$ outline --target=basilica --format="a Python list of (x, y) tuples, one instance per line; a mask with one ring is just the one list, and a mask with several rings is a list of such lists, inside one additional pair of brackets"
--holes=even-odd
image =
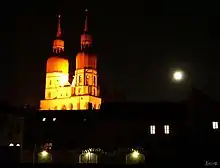
[(69, 63), (68, 59), (64, 55), (64, 40), (62, 39), (61, 26), (61, 15), (58, 16), (58, 28), (56, 38), (53, 43), (53, 55), (48, 58), (46, 66), (45, 99), (40, 101), (40, 110), (78, 110), (95, 109), (99, 109), (102, 101), (99, 95), (98, 77), (97, 66), (97, 55), (93, 52), (92, 41), (92, 36), (88, 32), (88, 28), (87, 13), (86, 16), (83, 34), (81, 36), (81, 48), (76, 57), (76, 66), (75, 73), (71, 82), (69, 80), (69, 71), (73, 71), (69, 69)]

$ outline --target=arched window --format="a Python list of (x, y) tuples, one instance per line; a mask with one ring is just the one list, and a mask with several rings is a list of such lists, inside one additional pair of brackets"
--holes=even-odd
[(88, 89), (89, 89), (89, 95), (92, 95), (92, 89), (90, 85)]
[(62, 110), (66, 110), (66, 106), (64, 104), (62, 107)]
[(54, 110), (57, 110), (57, 106), (56, 107), (55, 105)]
[(80, 110), (80, 103), (77, 103), (77, 109)]
[(96, 104), (94, 104), (93, 109), (96, 109)]
[(51, 92), (48, 93), (48, 97), (50, 100), (51, 96)]
[(89, 85), (89, 76), (87, 75), (86, 74), (85, 85)]
[(79, 79), (79, 85), (81, 85), (82, 81), (82, 76), (80, 74)]
[(70, 110), (73, 110), (73, 104), (71, 103), (69, 107)]
[(50, 79), (49, 85), (52, 85), (52, 81)]
[(89, 103), (85, 103), (85, 109), (88, 109), (89, 107)]
[(81, 88), (78, 88), (78, 94), (81, 94)]
[(97, 163), (98, 163), (98, 155), (94, 153), (90, 152), (86, 152), (88, 153), (82, 153), (79, 157), (79, 163), (94, 163), (92, 164)]
[(93, 91), (93, 95), (96, 96), (96, 92), (94, 91), (96, 91), (94, 87)]
[(93, 84), (95, 87), (96, 85), (96, 77), (94, 75)]
[(131, 154), (126, 155), (126, 164), (143, 164), (145, 162), (145, 158), (144, 154), (138, 152), (138, 151), (134, 151), (130, 153)]
[(88, 109), (92, 109), (92, 103), (89, 102), (88, 105)]

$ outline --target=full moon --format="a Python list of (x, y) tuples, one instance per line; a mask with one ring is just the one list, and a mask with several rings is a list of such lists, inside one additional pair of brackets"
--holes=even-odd
[(182, 81), (184, 76), (184, 73), (183, 72), (178, 70), (177, 72), (176, 70), (173, 74), (173, 80), (176, 81)]

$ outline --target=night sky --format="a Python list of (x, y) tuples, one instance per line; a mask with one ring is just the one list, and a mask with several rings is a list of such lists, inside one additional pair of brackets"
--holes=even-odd
[[(62, 24), (63, 38), (65, 41), (65, 53), (69, 58), (71, 66), (70, 72), (73, 74), (75, 69), (75, 58), (80, 46), (80, 35), (82, 34), (85, 14), (83, 9), (88, 8), (89, 12), (88, 24), (89, 32), (93, 37), (95, 50), (98, 58), (98, 68), (102, 95), (106, 100), (113, 101), (178, 101), (186, 98), (188, 87), (189, 89), (190, 85), (202, 90), (216, 100), (220, 100), (219, 91), (220, 82), (219, 77), (220, 67), (219, 56), (219, 32), (218, 17), (207, 13), (203, 9), (191, 7), (187, 8), (180, 4), (174, 7), (168, 5), (160, 4), (160, 7), (154, 4), (150, 4), (143, 1), (136, 4), (133, 2), (124, 4), (108, 4), (107, 2), (100, 4), (82, 3), (52, 4), (48, 2), (45, 4), (19, 4), (16, 10), (4, 19), (8, 23), (3, 26), (2, 37), (2, 44), (1, 66), (3, 78), (1, 81), (1, 100), (9, 101), (14, 104), (29, 103), (29, 104), (39, 106), (39, 101), (44, 97), (44, 93), (46, 60), (51, 55), (53, 39), (55, 39), (57, 27), (57, 15), (59, 11), (62, 15)], [(170, 75), (171, 71), (176, 68), (180, 68), (188, 74), (187, 81), (181, 84), (175, 84), (171, 82)], [(9, 17), (11, 20), (9, 24)]]

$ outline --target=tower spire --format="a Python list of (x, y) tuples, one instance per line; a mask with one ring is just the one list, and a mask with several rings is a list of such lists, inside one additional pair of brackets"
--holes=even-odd
[(61, 38), (61, 24), (60, 19), (61, 21), (61, 16), (59, 13), (58, 18), (58, 25), (56, 38), (53, 43), (53, 52), (57, 54), (59, 54), (64, 51), (64, 42)]
[(61, 15), (59, 13), (58, 18), (58, 27), (57, 34), (57, 38), (60, 38), (61, 36), (61, 27), (60, 23)]
[(84, 32), (87, 32), (88, 30), (88, 20), (86, 19), (88, 19), (87, 15), (88, 9), (85, 9), (86, 18), (85, 19)]
[(88, 18), (87, 20), (88, 16), (88, 13), (87, 15), (88, 10), (86, 9), (85, 11), (86, 15), (84, 29), (83, 35), (82, 33), (81, 38), (81, 49), (85, 49), (86, 48), (91, 47), (92, 43), (92, 38), (88, 33)]

